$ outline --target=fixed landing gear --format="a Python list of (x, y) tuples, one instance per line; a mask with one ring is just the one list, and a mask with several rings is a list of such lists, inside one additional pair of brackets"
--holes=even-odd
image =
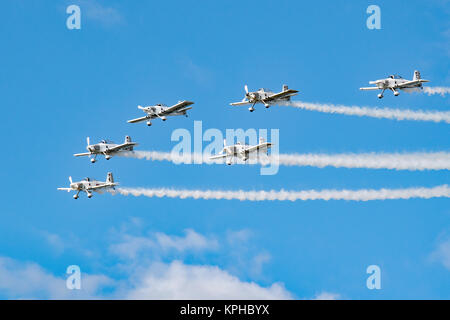
[(151, 126), (152, 125), (151, 121), (147, 121), (147, 126)]
[(94, 159), (93, 157), (90, 161), (92, 162), (90, 163), (95, 163), (96, 161), (95, 157)]
[(78, 195), (74, 195), (73, 197), (75, 200), (79, 198), (79, 196)]
[(380, 94), (378, 94), (378, 98), (381, 99), (383, 98), (383, 96), (380, 92)]

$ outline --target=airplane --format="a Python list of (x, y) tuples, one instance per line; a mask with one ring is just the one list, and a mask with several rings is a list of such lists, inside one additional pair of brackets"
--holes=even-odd
[(95, 164), (96, 160), (96, 155), (104, 155), (106, 160), (108, 160), (114, 155), (119, 153), (123, 151), (133, 151), (134, 146), (138, 144), (131, 141), (130, 136), (126, 136), (123, 144), (117, 144), (103, 140), (97, 144), (90, 144), (90, 139), (91, 138), (87, 137), (87, 145), (86, 149), (90, 152), (84, 153), (80, 153), (74, 154), (75, 157), (86, 156), (90, 156), (88, 157), (94, 156), (90, 161)]
[(143, 121), (147, 121), (147, 125), (151, 127), (151, 120), (156, 118), (160, 118), (161, 120), (166, 121), (166, 116), (173, 116), (184, 115), (187, 117), (186, 111), (192, 109), (192, 107), (187, 107), (195, 103), (188, 101), (184, 101), (180, 101), (176, 104), (170, 107), (162, 104), (158, 104), (153, 106), (141, 107), (143, 106), (138, 106), (138, 110), (139, 109), (143, 110), (147, 115), (146, 116), (130, 120), (128, 120), (128, 123), (135, 123)]
[(409, 80), (405, 79), (398, 75), (391, 75), (387, 78), (374, 81), (370, 81), (369, 84), (373, 84), (377, 86), (373, 87), (364, 87), (359, 90), (383, 90), (378, 96), (379, 99), (383, 98), (383, 94), (386, 89), (391, 90), (394, 94), (394, 96), (398, 96), (400, 93), (398, 89), (407, 91), (412, 90), (418, 88), (422, 89), (422, 83), (429, 82), (429, 80), (421, 79), (420, 72), (416, 70), (414, 72), (413, 80)]
[(242, 159), (244, 161), (248, 160), (250, 155), (265, 150), (267, 154), (269, 147), (270, 149), (273, 143), (265, 142), (263, 138), (259, 138), (259, 145), (249, 146), (251, 145), (241, 144), (240, 142), (236, 143), (238, 144), (226, 146), (226, 141), (224, 138), (224, 147), (222, 151), (218, 155), (210, 157), (211, 160), (227, 158), (226, 164), (231, 165), (232, 158), (235, 157)]
[(253, 106), (257, 103), (263, 103), (267, 109), (271, 105), (276, 104), (279, 102), (283, 102), (290, 101), (290, 98), (298, 93), (298, 91), (292, 89), (288, 89), (287, 85), (282, 85), (282, 91), (278, 93), (275, 93), (267, 89), (262, 88), (256, 91), (252, 92), (248, 92), (248, 87), (246, 84), (244, 87), (246, 93), (245, 96), (241, 102), (229, 103), (233, 106), (238, 106), (252, 104), (248, 111), (252, 112), (255, 110)]
[(73, 182), (71, 177), (69, 177), (70, 184), (70, 188), (56, 188), (59, 190), (63, 190), (69, 192), (74, 191), (78, 192), (72, 197), (78, 200), (80, 191), (86, 192), (88, 198), (92, 198), (92, 192), (97, 192), (101, 193), (102, 190), (115, 189), (114, 187), (119, 184), (114, 182), (112, 173), (108, 171), (107, 177), (105, 182), (98, 181), (87, 178), (81, 181), (77, 182)]

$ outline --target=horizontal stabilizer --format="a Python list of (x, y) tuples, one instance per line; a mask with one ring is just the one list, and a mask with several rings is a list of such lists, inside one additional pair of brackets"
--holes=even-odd
[(360, 90), (379, 90), (379, 88), (377, 87), (364, 87), (360, 88)]

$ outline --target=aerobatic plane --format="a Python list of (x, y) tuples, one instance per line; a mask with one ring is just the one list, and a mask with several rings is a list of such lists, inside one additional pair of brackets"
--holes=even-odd
[(371, 81), (370, 80), (369, 84), (374, 84), (374, 87), (363, 87), (359, 90), (383, 90), (378, 95), (379, 99), (383, 98), (383, 94), (386, 89), (391, 90), (396, 97), (401, 93), (397, 90), (403, 90), (405, 91), (417, 89), (423, 89), (422, 83), (429, 82), (429, 80), (421, 79), (420, 72), (416, 70), (414, 72), (413, 79), (409, 80), (405, 79), (398, 75), (390, 75), (388, 78)]
[(270, 106), (281, 102), (281, 103), (290, 101), (290, 98), (298, 93), (298, 91), (291, 89), (289, 89), (287, 85), (282, 85), (282, 91), (278, 93), (275, 93), (267, 89), (262, 88), (256, 91), (252, 92), (248, 92), (248, 87), (246, 84), (244, 87), (246, 94), (241, 102), (230, 103), (231, 106), (251, 105), (248, 111), (252, 112), (255, 110), (254, 107), (256, 103), (260, 103), (264, 104), (266, 108), (269, 108)]
[(66, 191), (68, 192), (73, 191), (77, 191), (73, 198), (78, 200), (80, 192), (86, 192), (88, 198), (92, 198), (92, 192), (96, 192), (100, 193), (103, 191), (107, 191), (110, 189), (114, 190), (118, 183), (114, 182), (112, 173), (109, 171), (105, 182), (94, 180), (89, 178), (85, 178), (84, 180), (77, 182), (73, 182), (71, 177), (69, 177), (70, 184), (70, 188), (58, 188), (56, 189)]
[(138, 109), (145, 111), (146, 115), (142, 117), (130, 120), (128, 120), (128, 123), (135, 123), (139, 122), (146, 121), (148, 126), (152, 125), (151, 119), (159, 118), (163, 121), (166, 121), (167, 116), (178, 116), (183, 115), (187, 117), (187, 111), (191, 109), (190, 105), (194, 104), (194, 102), (186, 101), (181, 101), (176, 104), (170, 107), (162, 104), (159, 104), (152, 106), (143, 107), (138, 105)]
[(211, 160), (220, 159), (226, 158), (226, 163), (231, 166), (232, 159), (236, 157), (244, 161), (248, 160), (251, 155), (255, 155), (261, 152), (267, 152), (270, 147), (271, 149), (272, 143), (266, 142), (265, 143), (263, 138), (260, 138), (259, 144), (251, 146), (252, 145), (242, 144), (240, 142), (236, 143), (238, 144), (226, 146), (226, 141), (224, 138), (224, 147), (222, 151), (218, 155), (210, 157)]
[(104, 155), (105, 159), (108, 160), (113, 156), (119, 153), (127, 151), (133, 151), (133, 148), (138, 144), (136, 142), (132, 142), (130, 136), (126, 136), (124, 143), (120, 144), (116, 144), (107, 140), (103, 140), (96, 144), (90, 144), (90, 139), (91, 138), (87, 137), (87, 145), (86, 149), (89, 151), (86, 153), (78, 153), (73, 155), (76, 157), (85, 156), (89, 156), (91, 162), (95, 164), (97, 155)]

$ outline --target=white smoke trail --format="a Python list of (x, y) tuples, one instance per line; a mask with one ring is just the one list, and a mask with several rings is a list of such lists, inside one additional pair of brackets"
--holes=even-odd
[(276, 200), (280, 201), (313, 200), (337, 200), (360, 201), (419, 198), (426, 199), (438, 197), (450, 198), (450, 188), (446, 185), (442, 185), (431, 188), (417, 187), (419, 188), (393, 189), (383, 189), (375, 190), (371, 189), (351, 190), (323, 190), (287, 191), (283, 190), (277, 191), (273, 190), (267, 191), (245, 191), (241, 190), (233, 191), (209, 190), (191, 190), (183, 189), (179, 190), (166, 188), (119, 188), (114, 192), (126, 196), (131, 195), (135, 196), (179, 198), (184, 199), (189, 198), (211, 200), (209, 199), (222, 200), (259, 201), (272, 201)]
[[(265, 165), (272, 163), (288, 166), (310, 166), (322, 168), (329, 166), (339, 168), (355, 168), (378, 169), (403, 170), (417, 171), (428, 170), (450, 170), (450, 152), (441, 152), (425, 153), (417, 152), (415, 153), (382, 153), (342, 154), (284, 154), (258, 157), (256, 161), (248, 160), (249, 165), (258, 163)], [(182, 155), (176, 155), (168, 152), (148, 151), (135, 151), (122, 154), (129, 157), (154, 161), (165, 161), (188, 164), (195, 163), (199, 164), (203, 163), (210, 164), (223, 164), (224, 160), (210, 160), (208, 155), (204, 155), (195, 153)]]
[(330, 155), (324, 154), (283, 154), (279, 155), (279, 161), (280, 165), (293, 166), (312, 166), (321, 168), (326, 166), (352, 168), (382, 169), (399, 170), (409, 170), (413, 171), (418, 170), (450, 170), (450, 153), (446, 152), (436, 152), (434, 153), (394, 153), (390, 154), (386, 153), (345, 154), (334, 154)]
[(290, 106), (312, 111), (317, 111), (326, 113), (351, 115), (360, 116), (360, 117), (365, 116), (369, 117), (402, 120), (426, 121), (450, 123), (450, 112), (428, 111), (423, 111), (419, 110), (417, 111), (405, 109), (375, 108), (368, 107), (350, 106), (327, 104), (311, 103), (299, 101), (293, 101), (280, 105)]
[(423, 91), (429, 95), (440, 94), (438, 95), (445, 96), (446, 94), (450, 94), (450, 87), (423, 87)]

